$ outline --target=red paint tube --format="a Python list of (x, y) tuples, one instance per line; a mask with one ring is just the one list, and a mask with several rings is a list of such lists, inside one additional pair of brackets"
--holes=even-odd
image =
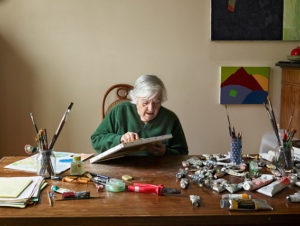
[(276, 194), (282, 190), (290, 184), (290, 181), (288, 177), (282, 177), (282, 178), (268, 185), (257, 190), (257, 192), (258, 192), (265, 195), (272, 197)]
[(269, 174), (262, 174), (264, 175), (260, 175), (262, 176), (251, 181), (246, 181), (243, 186), (244, 190), (251, 191), (255, 190), (261, 187), (269, 184), (274, 180), (274, 176)]

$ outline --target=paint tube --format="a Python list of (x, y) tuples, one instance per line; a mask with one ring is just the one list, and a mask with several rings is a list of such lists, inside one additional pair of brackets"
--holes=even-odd
[(90, 192), (88, 191), (83, 191), (79, 192), (66, 192), (62, 193), (62, 197), (63, 199), (74, 198), (80, 199), (82, 198), (86, 199), (84, 198), (89, 198), (90, 196)]
[(180, 182), (180, 186), (182, 189), (186, 189), (187, 188), (189, 184), (189, 180), (186, 178), (182, 178)]
[(214, 175), (214, 178), (217, 179), (221, 178), (222, 177), (226, 174), (226, 172), (218, 171), (220, 172), (216, 172)]
[(245, 193), (243, 194), (226, 194), (222, 195), (222, 199), (251, 199), (251, 195), (249, 195)]
[(244, 177), (246, 173), (244, 172), (240, 173), (235, 171), (236, 170), (229, 169), (225, 172), (228, 174), (233, 176), (237, 176)]
[(238, 200), (232, 199), (222, 199), (220, 202), (220, 206), (221, 208), (225, 208), (231, 210), (272, 210), (274, 209), (264, 200), (258, 200), (242, 199)]
[(200, 206), (200, 202), (201, 200), (200, 196), (194, 195), (190, 195), (190, 201), (191, 201), (193, 206), (199, 207)]
[(224, 191), (225, 189), (225, 183), (226, 183), (228, 182), (224, 179), (216, 179), (218, 180), (213, 180), (211, 184), (213, 190), (218, 192), (220, 193)]
[(263, 186), (267, 185), (273, 181), (274, 180), (274, 176), (269, 174), (262, 174), (264, 175), (260, 175), (262, 176), (251, 181), (245, 181), (243, 185), (244, 190), (251, 191), (255, 190)]
[(61, 188), (57, 186), (53, 186), (51, 187), (52, 191), (63, 194), (63, 193), (68, 192), (72, 192), (74, 191), (65, 188)]
[(225, 188), (228, 192), (233, 193), (234, 193), (241, 190), (243, 187), (244, 182), (243, 184), (243, 182), (238, 184), (233, 184), (227, 183), (225, 184)]
[(286, 199), (290, 202), (300, 202), (300, 193), (295, 193), (295, 194), (287, 196)]
[(268, 185), (257, 190), (257, 192), (258, 192), (265, 195), (272, 197), (276, 194), (282, 190), (290, 184), (290, 180), (286, 177), (282, 177), (282, 178)]

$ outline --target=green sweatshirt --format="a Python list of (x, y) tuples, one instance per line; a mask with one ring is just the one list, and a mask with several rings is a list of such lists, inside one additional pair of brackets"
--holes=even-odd
[[(92, 146), (99, 154), (121, 143), (119, 142), (123, 134), (127, 132), (137, 132), (140, 138), (146, 138), (168, 134), (172, 134), (173, 138), (163, 141), (166, 148), (166, 155), (188, 154), (188, 149), (184, 133), (178, 117), (171, 111), (161, 106), (157, 116), (146, 124), (141, 121), (136, 108), (136, 105), (126, 101), (123, 101), (113, 108), (105, 117), (91, 137)], [(134, 154), (144, 156), (148, 155), (146, 151), (141, 151)]]

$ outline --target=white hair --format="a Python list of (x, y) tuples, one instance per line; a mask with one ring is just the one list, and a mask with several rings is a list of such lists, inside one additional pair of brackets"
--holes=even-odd
[(161, 102), (163, 102), (167, 100), (167, 94), (166, 89), (163, 83), (157, 76), (153, 75), (141, 75), (135, 82), (134, 89), (129, 92), (129, 98), (131, 99), (131, 103), (137, 104), (137, 98), (144, 98), (151, 99), (157, 96), (161, 96)]

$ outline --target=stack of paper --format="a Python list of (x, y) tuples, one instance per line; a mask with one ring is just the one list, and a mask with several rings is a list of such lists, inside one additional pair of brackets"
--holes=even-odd
[(32, 202), (38, 201), (39, 196), (40, 192), (46, 185), (43, 177), (39, 176), (35, 176), (33, 177), (0, 177), (0, 206), (15, 207), (24, 208), (28, 204)]

